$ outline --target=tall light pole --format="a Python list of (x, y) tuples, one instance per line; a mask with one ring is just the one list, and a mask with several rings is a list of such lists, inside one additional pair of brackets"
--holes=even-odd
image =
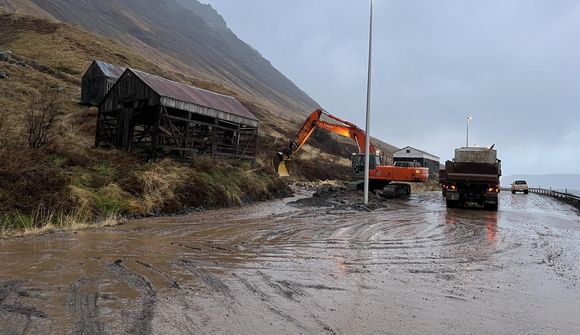
[(368, 206), (369, 200), (369, 178), (370, 156), (370, 132), (371, 124), (370, 120), (371, 102), (371, 93), (372, 71), (372, 53), (373, 31), (373, 0), (370, 0), (370, 16), (369, 39), (369, 50), (368, 69), (367, 92), (366, 120), (365, 156), (364, 189), (364, 204)]
[(470, 123), (473, 118), (471, 116), (467, 116), (466, 121), (467, 121), (467, 125), (466, 140), (466, 147), (469, 147), (469, 127)]

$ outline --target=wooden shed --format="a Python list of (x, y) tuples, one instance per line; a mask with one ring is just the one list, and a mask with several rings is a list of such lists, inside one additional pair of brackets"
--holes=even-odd
[(123, 73), (126, 69), (126, 68), (101, 61), (95, 60), (84, 75), (82, 79), (81, 94), (81, 103), (87, 105), (98, 106), (104, 97)]
[(256, 154), (259, 126), (259, 120), (234, 97), (228, 96), (194, 87), (132, 69), (127, 69), (104, 98), (99, 108), (96, 142), (97, 146), (108, 145), (152, 158), (170, 156), (187, 159), (200, 155), (210, 155), (216, 158), (241, 158), (254, 159)]

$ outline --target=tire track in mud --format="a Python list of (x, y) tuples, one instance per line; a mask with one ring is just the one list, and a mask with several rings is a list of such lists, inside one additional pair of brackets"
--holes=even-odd
[(22, 287), (23, 281), (17, 280), (8, 280), (10, 281), (0, 282), (0, 333), (5, 334), (24, 334), (32, 332), (31, 327), (34, 328), (34, 320), (46, 320), (49, 316), (44, 312), (34, 307), (26, 306), (15, 302), (7, 303), (8, 299), (18, 301), (18, 299), (32, 297), (32, 294), (26, 289)]
[(166, 280), (170, 288), (179, 289), (181, 289), (181, 285), (173, 278), (164, 272), (153, 266), (145, 262), (144, 262), (137, 260), (135, 262), (141, 265), (152, 272), (157, 274)]
[[(214, 251), (207, 255), (191, 255), (202, 264), (211, 264), (210, 260), (243, 259), (250, 257), (256, 261), (249, 266), (240, 265), (244, 263), (230, 262), (226, 268), (266, 269), (272, 264), (300, 260), (315, 260), (320, 259), (333, 260), (345, 253), (353, 251), (368, 251), (373, 253), (350, 262), (346, 262), (347, 265), (387, 266), (402, 267), (409, 272), (420, 273), (426, 268), (439, 267), (435, 272), (449, 273), (458, 265), (481, 262), (485, 263), (490, 253), (479, 255), (479, 250), (489, 249), (485, 237), (487, 226), (479, 221), (456, 225), (427, 222), (423, 216), (432, 214), (425, 211), (413, 221), (407, 219), (400, 223), (394, 223), (386, 219), (377, 220), (383, 213), (370, 213), (371, 219), (369, 223), (353, 222), (352, 218), (343, 218), (335, 221), (321, 219), (314, 224), (310, 222), (292, 222), (292, 226), (287, 226), (284, 220), (272, 223), (267, 227), (254, 231), (254, 235), (248, 235), (242, 251), (217, 246), (228, 246), (228, 240), (211, 240)], [(505, 244), (501, 247), (489, 251), (497, 254), (518, 248), (521, 244), (515, 245)], [(433, 273), (430, 268), (424, 273)], [(198, 251), (202, 248), (190, 248)], [(254, 265), (264, 264), (264, 267)]]
[(141, 334), (145, 335), (152, 334), (152, 321), (154, 316), (154, 312), (157, 301), (157, 294), (151, 283), (144, 277), (139, 274), (133, 272), (123, 264), (122, 260), (118, 260), (108, 265), (107, 264), (107, 269), (125, 282), (139, 292), (140, 296), (140, 304), (133, 318), (131, 327), (127, 331), (128, 334)]
[(46, 318), (47, 314), (42, 311), (35, 308), (15, 303), (6, 303), (6, 300), (11, 296), (15, 294), (18, 296), (25, 296), (29, 295), (26, 289), (22, 288), (23, 282), (18, 280), (11, 280), (1, 283), (0, 284), (0, 311), (5, 312), (17, 314), (30, 318), (31, 317)]
[(304, 296), (305, 292), (291, 283), (287, 281), (276, 281), (270, 276), (260, 271), (256, 271), (257, 275), (262, 279), (265, 284), (271, 288), (279, 295), (287, 299), (295, 302), (297, 301), (297, 297)]
[(73, 332), (76, 334), (95, 335), (105, 334), (105, 325), (99, 318), (99, 312), (97, 304), (98, 294), (97, 292), (86, 292), (87, 288), (95, 286), (95, 281), (86, 277), (80, 277), (72, 286), (68, 301), (67, 303), (69, 311), (75, 315), (76, 320)]
[[(349, 265), (383, 265), (424, 267), (443, 266), (438, 272), (450, 272), (444, 265), (457, 265), (485, 261), (489, 254), (478, 255), (472, 250), (485, 249), (488, 245), (488, 241), (484, 238), (486, 226), (479, 224), (470, 224), (465, 227), (426, 223), (424, 220), (417, 219), (417, 222), (406, 222), (399, 225), (393, 225), (390, 221), (387, 225), (382, 222), (374, 223), (350, 223), (342, 224), (335, 222), (324, 224), (311, 225), (309, 231), (299, 227), (292, 229), (287, 228), (277, 232), (277, 237), (281, 239), (275, 243), (261, 246), (260, 260), (270, 254), (284, 263), (285, 249), (290, 256), (299, 259), (332, 259), (344, 252), (355, 251), (368, 251), (374, 254), (345, 263)], [(493, 249), (495, 253), (505, 252), (522, 245), (506, 245), (507, 249)], [(296, 232), (312, 236), (312, 240), (296, 237)], [(422, 269), (410, 269), (410, 271), (422, 271)], [(456, 251), (450, 249), (457, 249), (456, 254), (447, 254)]]
[(575, 250), (573, 246), (560, 245), (555, 243), (551, 240), (554, 236), (547, 234), (539, 233), (539, 242), (538, 246), (541, 248), (543, 254), (539, 263), (544, 264), (561, 280), (570, 287), (576, 287), (578, 282), (578, 270), (577, 265), (578, 253), (574, 255)]
[[(337, 291), (341, 291), (341, 289), (322, 285), (306, 285), (293, 282), (286, 280), (275, 280), (270, 276), (260, 271), (255, 272), (261, 277), (265, 284), (274, 289), (276, 293), (296, 304), (300, 304), (301, 308), (305, 310), (309, 310), (306, 305), (306, 301), (309, 295), (301, 288), (309, 288), (318, 290)], [(328, 325), (323, 322), (312, 312), (308, 311), (307, 313), (308, 317), (326, 333), (329, 334), (337, 334)], [(313, 304), (313, 308), (321, 309), (321, 307), (313, 301), (307, 301), (308, 303)]]
[[(319, 285), (305, 285), (292, 282), (285, 280), (275, 280), (270, 276), (260, 271), (256, 271), (256, 274), (266, 286), (272, 289), (276, 295), (288, 300), (293, 303), (300, 304), (302, 310), (307, 308), (305, 304), (294, 297), (297, 296), (304, 298), (308, 295), (300, 288), (308, 288), (320, 290), (342, 291), (343, 289)], [(264, 291), (260, 289), (257, 285), (253, 284), (246, 278), (237, 274), (233, 274), (239, 283), (249, 292), (256, 297), (274, 314), (291, 324), (297, 327), (307, 333), (312, 333), (312, 329), (308, 328), (305, 324), (290, 314), (282, 310), (272, 301), (273, 297)], [(320, 320), (317, 316), (312, 313), (308, 312), (307, 316), (314, 321), (315, 324), (319, 326), (321, 330), (328, 334), (337, 334), (329, 326)]]
[(298, 320), (289, 314), (285, 312), (280, 309), (271, 301), (272, 297), (262, 290), (257, 286), (253, 284), (247, 279), (244, 277), (234, 274), (234, 276), (243, 287), (253, 295), (259, 298), (264, 305), (274, 314), (304, 331), (308, 331), (308, 328), (305, 326)]
[(198, 265), (188, 260), (181, 260), (177, 265), (188, 271), (191, 275), (200, 280), (208, 289), (212, 293), (223, 296), (229, 299), (227, 303), (232, 303), (235, 298), (230, 289), (227, 285), (216, 276), (198, 266)]

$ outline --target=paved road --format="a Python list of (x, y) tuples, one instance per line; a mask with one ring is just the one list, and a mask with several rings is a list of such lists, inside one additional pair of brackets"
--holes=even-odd
[(421, 193), (407, 200), (375, 201), (370, 211), (361, 208), (352, 196), (340, 191), (324, 193), (322, 197), (299, 199), (304, 196), (243, 208), (204, 213), (186, 217), (148, 219), (113, 228), (0, 241), (0, 333), (169, 334), (193, 333), (198, 334), (437, 334), (580, 334), (580, 215), (575, 209), (541, 196), (502, 194), (500, 212), (446, 210), (439, 193)]

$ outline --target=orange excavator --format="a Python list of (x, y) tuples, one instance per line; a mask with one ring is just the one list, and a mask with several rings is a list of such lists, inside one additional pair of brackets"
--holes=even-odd
[[(358, 153), (352, 154), (352, 168), (354, 179), (364, 179), (365, 154), (367, 149), (365, 143), (365, 132), (354, 124), (328, 113), (322, 109), (316, 109), (308, 118), (298, 133), (296, 139), (291, 141), (287, 147), (277, 153), (274, 158), (274, 167), (280, 176), (285, 177), (289, 176), (286, 162), (293, 159), (295, 155), (303, 146), (317, 128), (325, 130), (354, 140), (358, 147)], [(370, 158), (369, 171), (370, 189), (383, 197), (390, 198), (408, 196), (412, 190), (409, 184), (399, 182), (427, 182), (429, 173), (428, 167), (391, 166), (384, 164), (384, 156), (377, 151), (375, 146), (371, 143), (369, 148)], [(332, 123), (321, 120), (323, 115), (341, 124)]]

